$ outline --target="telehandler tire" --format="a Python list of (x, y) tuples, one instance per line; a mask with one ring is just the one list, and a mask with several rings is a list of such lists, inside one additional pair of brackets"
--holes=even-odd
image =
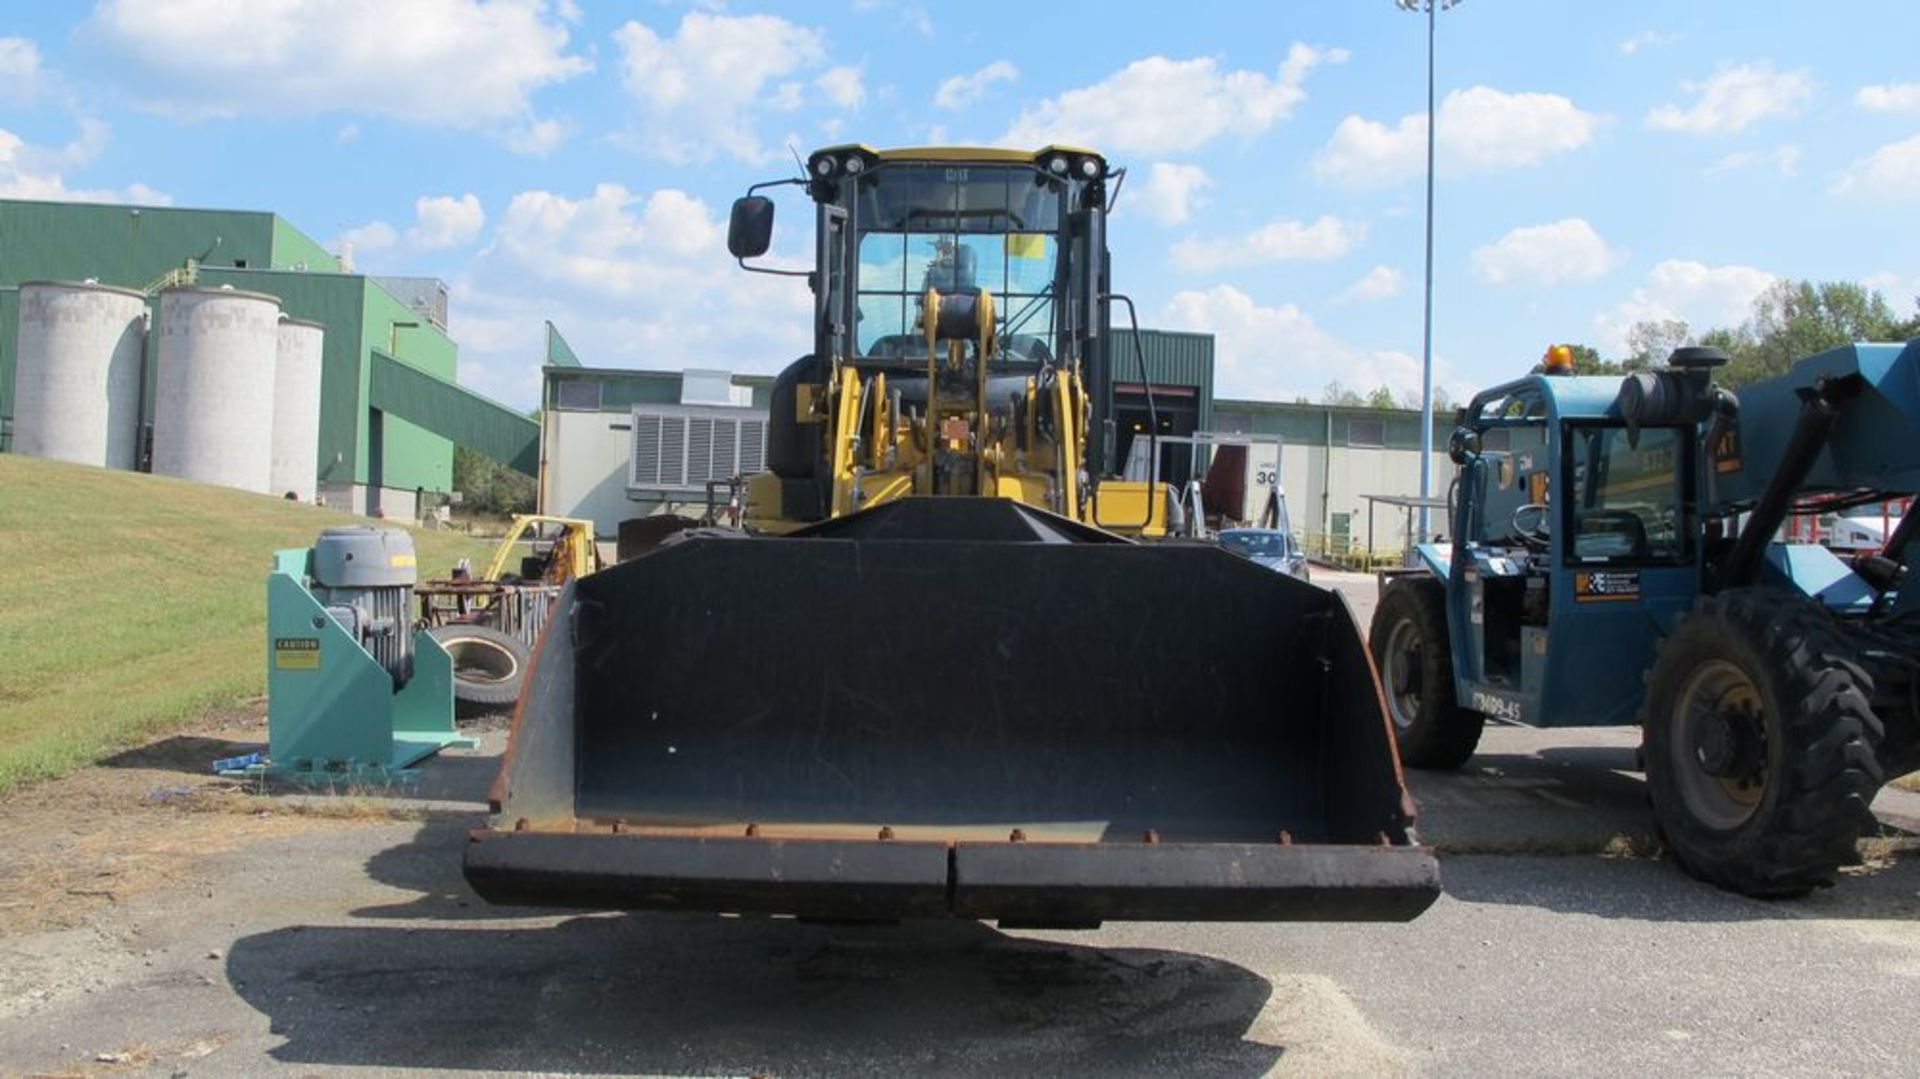
[(1473, 756), (1484, 726), (1484, 715), (1457, 705), (1447, 629), (1444, 588), (1438, 580), (1423, 576), (1398, 578), (1384, 590), (1370, 626), (1369, 640), (1403, 763), (1409, 767), (1432, 770), (1456, 769)]
[(1662, 644), (1649, 678), (1642, 720), (1648, 789), (1659, 827), (1678, 863), (1698, 879), (1741, 894), (1765, 898), (1795, 897), (1832, 882), (1838, 866), (1858, 862), (1857, 841), (1875, 822), (1870, 806), (1884, 779), (1876, 754), (1884, 729), (1871, 709), (1872, 681), (1856, 660), (1858, 651), (1823, 608), (1795, 594), (1768, 588), (1742, 588), (1703, 598)]
[(454, 693), (456, 713), (464, 718), (512, 708), (517, 702), (529, 663), (530, 649), (518, 638), (488, 626), (455, 623), (434, 627), (428, 632), (452, 656), (454, 668)]

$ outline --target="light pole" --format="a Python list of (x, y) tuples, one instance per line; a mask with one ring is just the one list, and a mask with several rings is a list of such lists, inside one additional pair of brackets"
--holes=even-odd
[(1423, 541), (1431, 532), (1427, 501), (1431, 496), (1431, 482), (1433, 443), (1433, 365), (1432, 356), (1435, 147), (1437, 120), (1435, 109), (1435, 34), (1438, 11), (1456, 6), (1462, 0), (1394, 0), (1402, 11), (1426, 15), (1428, 34), (1427, 77), (1427, 146), (1424, 301), (1420, 453), (1420, 481), (1419, 538)]

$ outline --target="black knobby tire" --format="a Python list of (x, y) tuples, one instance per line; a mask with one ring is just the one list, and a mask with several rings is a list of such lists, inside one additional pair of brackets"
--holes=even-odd
[(429, 632), (453, 658), (456, 713), (467, 715), (495, 712), (512, 706), (517, 702), (529, 662), (530, 651), (527, 645), (516, 637), (487, 626), (468, 624), (451, 624), (434, 627)]
[(1832, 882), (1837, 868), (1857, 861), (1857, 841), (1875, 822), (1870, 806), (1884, 779), (1876, 754), (1884, 729), (1871, 709), (1872, 683), (1840, 625), (1818, 604), (1792, 593), (1768, 588), (1740, 588), (1703, 599), (1662, 643), (1651, 673), (1641, 719), (1649, 793), (1665, 842), (1683, 868), (1701, 880), (1753, 897), (1794, 897)]
[(1397, 579), (1385, 589), (1370, 625), (1369, 641), (1394, 729), (1402, 762), (1409, 767), (1424, 769), (1455, 769), (1473, 756), (1484, 726), (1484, 715), (1457, 705), (1442, 583), (1431, 577), (1417, 576)]

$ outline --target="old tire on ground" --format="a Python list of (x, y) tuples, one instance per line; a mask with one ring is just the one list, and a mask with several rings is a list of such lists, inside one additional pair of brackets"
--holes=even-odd
[(1870, 707), (1872, 683), (1855, 658), (1856, 651), (1822, 607), (1793, 593), (1763, 588), (1741, 588), (1704, 598), (1662, 644), (1649, 678), (1642, 720), (1648, 785), (1657, 821), (1672, 853), (1689, 874), (1720, 887), (1755, 897), (1792, 897), (1831, 882), (1837, 867), (1857, 861), (1857, 840), (1875, 822), (1870, 805), (1884, 778), (1875, 755), (1884, 730)]
[(450, 624), (432, 628), (429, 633), (452, 657), (454, 669), (454, 695), (457, 714), (467, 716), (499, 711), (511, 707), (517, 702), (531, 652), (518, 638), (487, 626), (467, 624)]
[(1432, 577), (1419, 576), (1397, 579), (1385, 589), (1373, 618), (1368, 638), (1404, 764), (1420, 769), (1452, 769), (1463, 765), (1474, 753), (1484, 725), (1484, 716), (1456, 704), (1450, 644), (1447, 633), (1444, 587)]

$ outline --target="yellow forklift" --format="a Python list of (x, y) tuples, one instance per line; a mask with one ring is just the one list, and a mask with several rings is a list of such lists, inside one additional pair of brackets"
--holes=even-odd
[(447, 578), (423, 582), (416, 587), (421, 624), (453, 658), (455, 707), (461, 714), (472, 715), (510, 708), (518, 698), (525, 670), (553, 603), (566, 583), (602, 569), (592, 520), (517, 513), (480, 576), (463, 559)]

